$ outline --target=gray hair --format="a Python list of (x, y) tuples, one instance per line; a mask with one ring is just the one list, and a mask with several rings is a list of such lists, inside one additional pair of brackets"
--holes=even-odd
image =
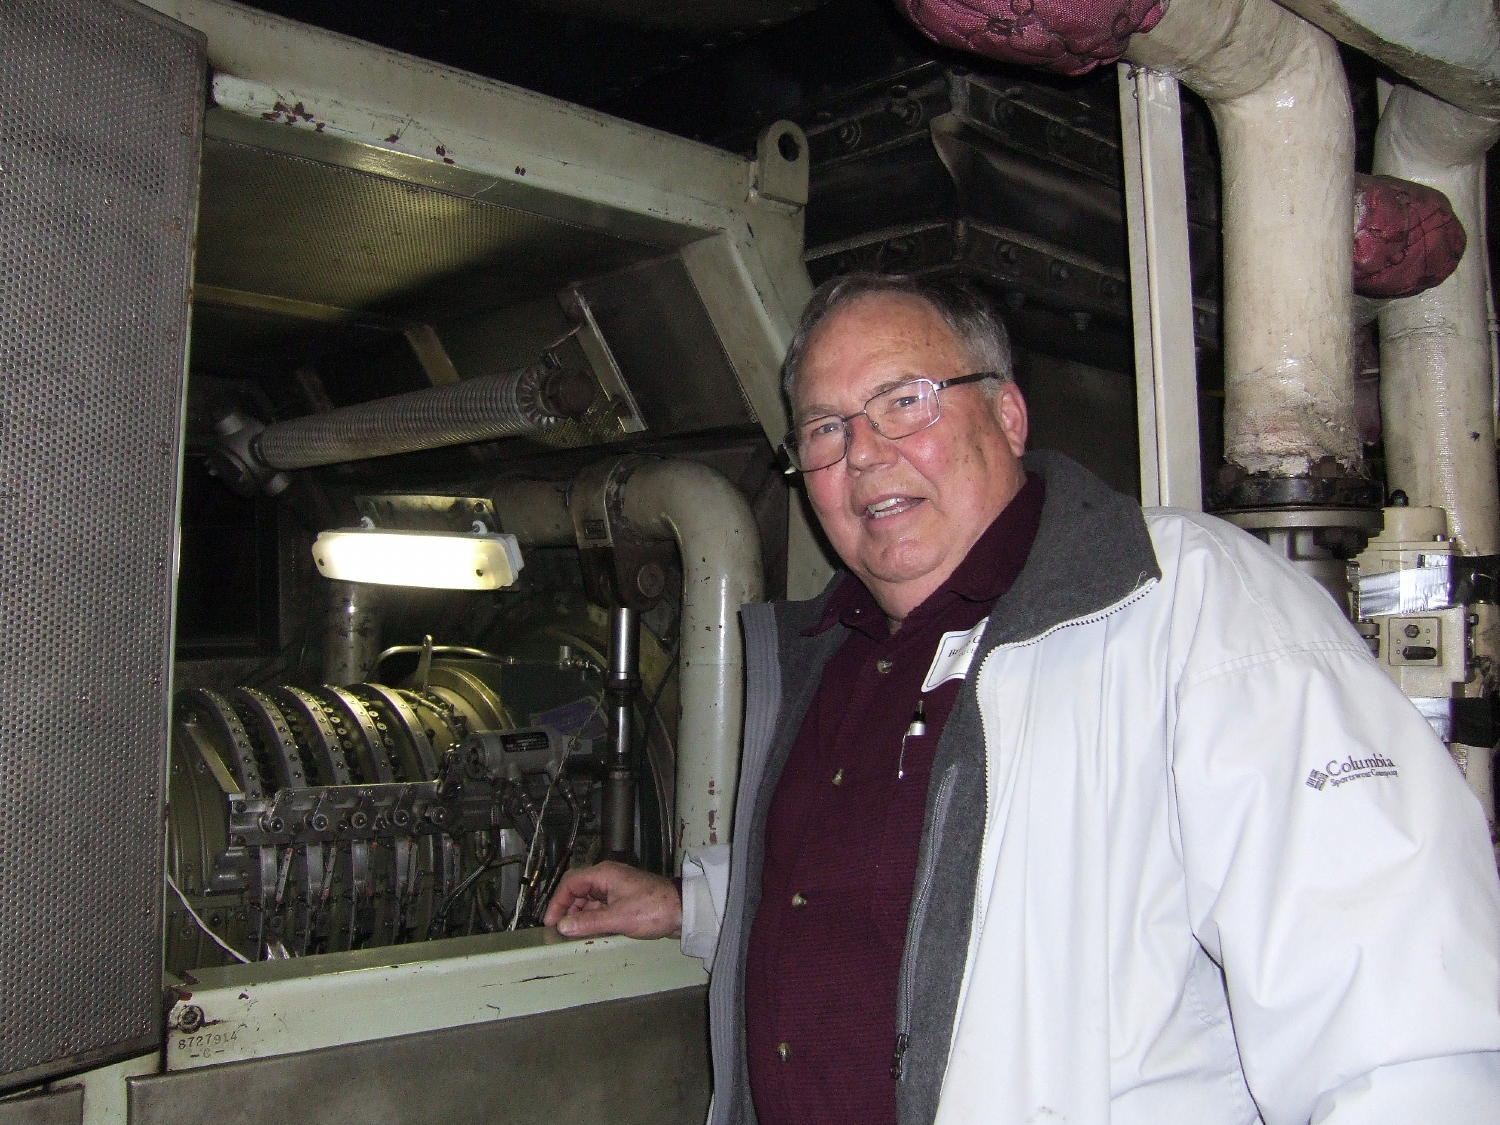
[[(1001, 383), (1012, 381), (1012, 359), (1007, 329), (989, 306), (973, 291), (958, 283), (906, 275), (857, 272), (831, 278), (816, 288), (802, 314), (783, 363), (782, 389), (790, 401), (811, 338), (817, 328), (834, 312), (864, 297), (890, 295), (912, 298), (927, 305), (940, 316), (978, 371), (992, 371), (1001, 376)], [(981, 384), (985, 394), (991, 397), (998, 392), (1000, 383), (986, 381)]]

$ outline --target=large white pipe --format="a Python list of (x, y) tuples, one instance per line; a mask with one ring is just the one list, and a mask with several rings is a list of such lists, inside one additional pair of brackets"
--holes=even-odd
[(1492, 0), (1278, 0), (1283, 4), (1345, 43), (1360, 50), (1449, 103), (1482, 115), (1500, 115), (1500, 11)]
[(678, 731), (676, 771), (677, 860), (687, 848), (730, 841), (743, 725), (744, 657), (738, 611), (742, 604), (763, 599), (763, 581), (759, 536), (747, 501), (723, 476), (705, 466), (685, 461), (660, 461), (638, 468), (624, 485), (622, 510), (625, 519), (645, 534), (671, 534), (678, 543), (684, 571), (679, 676), (681, 718)]
[(1224, 355), (1226, 403), (1225, 457), (1246, 471), (1296, 477), (1329, 457), (1345, 470), (1357, 470), (1362, 458), (1353, 405), (1351, 290), (1353, 131), (1346, 84), (1333, 39), (1269, 0), (1225, 0), (1221, 3), (1175, 3), (1152, 32), (1131, 37), (1127, 57), (1131, 62), (1173, 75), (1206, 99), (1217, 127), (1223, 169)]
[(1468, 249), (1454, 273), (1439, 285), (1420, 294), (1388, 303), (1380, 310), (1382, 419), (1389, 486), (1405, 491), (1413, 505), (1441, 507), (1448, 512), (1448, 529), (1462, 554), (1500, 553), (1500, 513), (1497, 509), (1492, 353), (1488, 332), (1483, 197), (1486, 152), (1500, 139), (1500, 121), (1478, 117), (1409, 87), (1398, 87), (1390, 93), (1376, 134), (1375, 171), (1432, 186), (1445, 193), (1468, 235)]
[[(764, 597), (759, 533), (747, 501), (720, 473), (691, 461), (646, 461), (627, 475), (622, 488), (622, 515), (636, 533), (649, 537), (673, 537), (677, 542), (684, 570), (679, 679), (680, 718), (676, 761), (677, 859), (685, 848), (730, 840), (743, 722), (743, 644), (738, 612), (741, 605)], [(570, 545), (575, 542), (565, 487), (543, 482), (506, 482), (492, 495), (502, 528), (533, 545)]]

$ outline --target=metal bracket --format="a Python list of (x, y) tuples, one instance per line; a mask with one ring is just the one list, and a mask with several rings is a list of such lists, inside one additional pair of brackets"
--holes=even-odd
[(755, 193), (762, 198), (801, 208), (808, 202), (809, 165), (809, 143), (804, 131), (792, 121), (780, 120), (767, 127), (758, 138), (753, 183)]
[(601, 606), (646, 610), (654, 606), (664, 592), (673, 544), (667, 541), (645, 541), (632, 536), (622, 514), (622, 488), (636, 468), (650, 460), (644, 457), (630, 456), (590, 464), (577, 474), (570, 488), (569, 508), (580, 553), (586, 591), (590, 599)]
[(444, 531), (467, 532), (476, 530), (475, 524), (481, 525), (484, 532), (498, 532), (500, 525), (491, 500), (487, 498), (428, 494), (374, 494), (356, 497), (356, 506), (361, 515), (377, 527), (424, 531)]
[(577, 287), (569, 287), (558, 294), (559, 303), (575, 327), (573, 334), (599, 385), (605, 392), (622, 431), (627, 434), (643, 432), (647, 428), (638, 405), (596, 320), (587, 299)]

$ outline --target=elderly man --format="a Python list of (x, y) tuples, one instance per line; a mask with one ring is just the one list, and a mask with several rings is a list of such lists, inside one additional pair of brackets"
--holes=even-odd
[(564, 934), (672, 935), (713, 955), (710, 1007), (717, 1122), (1058, 1121), (1089, 1123), (1473, 1122), (1500, 1119), (1500, 893), (1484, 821), (1456, 768), (1323, 591), (1244, 533), (1204, 515), (1142, 510), (1065, 458), (1023, 453), (1028, 419), (1000, 324), (962, 290), (863, 274), (825, 284), (811, 300), (786, 361), (795, 424), (786, 447), (827, 537), (847, 569), (815, 601), (744, 609), (749, 689), (733, 857), (709, 853), (687, 863), (682, 901), (670, 881), (611, 864), (569, 873), (547, 913)]

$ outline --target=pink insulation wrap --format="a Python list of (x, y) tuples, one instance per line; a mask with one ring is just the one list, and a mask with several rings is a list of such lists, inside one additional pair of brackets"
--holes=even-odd
[(1466, 233), (1443, 191), (1391, 176), (1356, 176), (1353, 276), (1355, 292), (1369, 298), (1397, 298), (1411, 296), (1440, 284), (1455, 270), (1466, 248)]
[(929, 37), (944, 45), (968, 50), (1001, 60), (1050, 70), (1074, 77), (1120, 58), (1131, 35), (1152, 29), (1164, 15), (1168, 0), (896, 0), (908, 18)]

